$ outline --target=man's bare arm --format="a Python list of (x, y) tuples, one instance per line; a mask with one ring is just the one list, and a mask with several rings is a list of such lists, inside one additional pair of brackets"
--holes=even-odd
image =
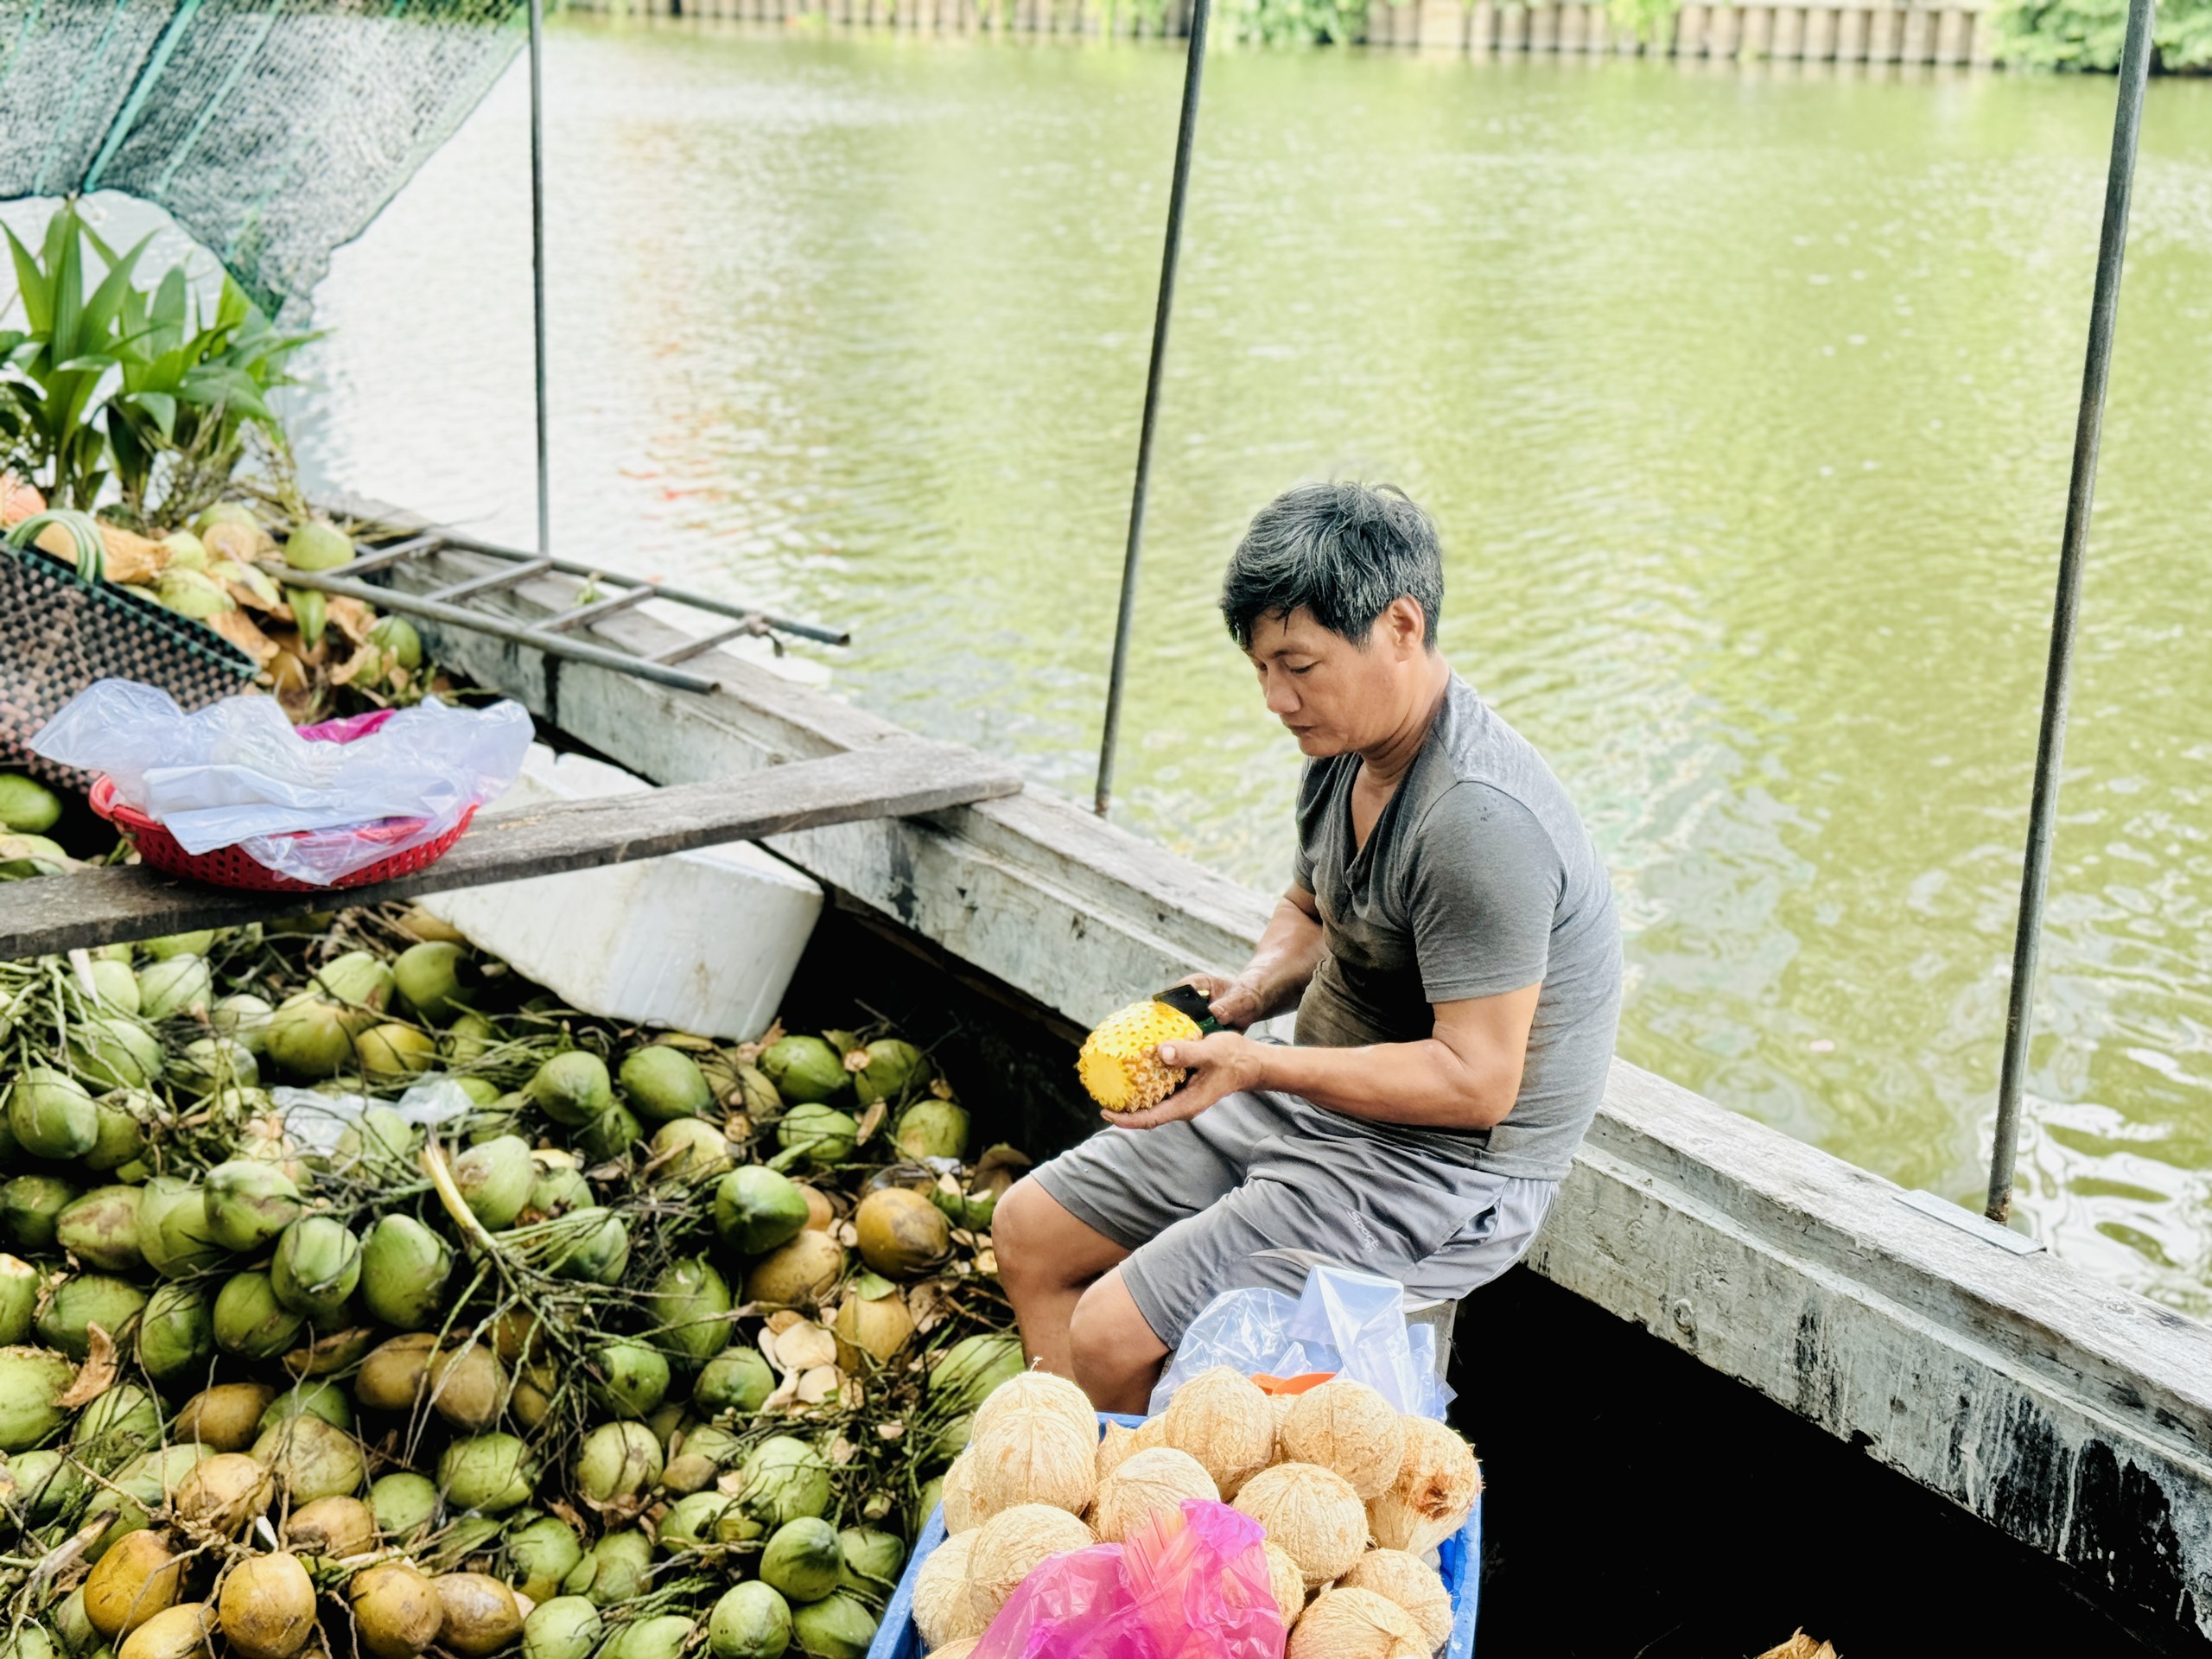
[(1160, 1046), (1159, 1056), (1165, 1064), (1192, 1069), (1181, 1090), (1146, 1112), (1108, 1115), (1108, 1122), (1136, 1129), (1194, 1116), (1228, 1094), (1243, 1090), (1270, 1089), (1297, 1094), (1328, 1109), (1377, 1122), (1469, 1132), (1491, 1128), (1509, 1116), (1519, 1094), (1529, 1038), (1541, 984), (1499, 995), (1434, 1004), (1435, 1026), (1429, 1039), (1411, 1042), (1344, 1048), (1259, 1044), (1231, 1031)]
[(1225, 1027), (1240, 1031), (1259, 1021), (1296, 1007), (1325, 949), (1316, 899), (1312, 893), (1294, 884), (1280, 900), (1246, 967), (1231, 979), (1199, 973), (1188, 981), (1209, 996), (1214, 1018)]

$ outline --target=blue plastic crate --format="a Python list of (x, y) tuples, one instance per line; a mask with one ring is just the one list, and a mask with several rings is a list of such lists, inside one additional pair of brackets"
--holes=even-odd
[[(1454, 1608), (1453, 1629), (1442, 1651), (1442, 1659), (1472, 1659), (1481, 1567), (1481, 1503), (1479, 1497), (1465, 1528), (1439, 1546), (1440, 1572)], [(920, 1566), (947, 1535), (941, 1507), (932, 1512), (915, 1542), (901, 1579), (887, 1607), (868, 1659), (926, 1659), (912, 1615), (913, 1592)], [(1101, 1431), (1109, 1421), (1135, 1428), (1144, 1421), (1141, 1417), (1101, 1413)]]

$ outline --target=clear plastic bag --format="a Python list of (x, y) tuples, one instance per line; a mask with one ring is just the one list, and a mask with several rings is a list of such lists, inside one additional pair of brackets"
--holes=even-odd
[(429, 702), (378, 718), (333, 723), (315, 740), (291, 728), (274, 698), (239, 696), (188, 715), (156, 687), (103, 679), (73, 698), (30, 741), (35, 753), (60, 763), (108, 775), (121, 802), (159, 821), (186, 851), (196, 855), (233, 845), (274, 872), (321, 886), (448, 833), (470, 808), (498, 798), (518, 774), (532, 734), (530, 717), (519, 705), (505, 701), (478, 711)]
[(1431, 1325), (1409, 1325), (1404, 1315), (1402, 1287), (1389, 1279), (1325, 1264), (1311, 1268), (1300, 1297), (1266, 1288), (1239, 1288), (1220, 1294), (1192, 1322), (1149, 1398), (1148, 1415), (1160, 1414), (1182, 1382), (1216, 1366), (1227, 1365), (1247, 1376), (1295, 1376), (1317, 1372), (1338, 1373), (1374, 1386), (1396, 1409), (1441, 1421), (1454, 1393), (1436, 1376), (1436, 1332)]
[[(346, 1130), (358, 1123), (372, 1102), (355, 1093), (325, 1094), (315, 1090), (279, 1085), (271, 1091), (270, 1103), (289, 1135), (305, 1150), (327, 1156), (335, 1151)], [(475, 1103), (454, 1078), (441, 1075), (421, 1078), (389, 1106), (409, 1126), (434, 1129), (475, 1110)]]
[(1123, 1545), (1103, 1544), (1049, 1558), (1029, 1573), (993, 1621), (972, 1659), (1282, 1659), (1286, 1637), (1262, 1548), (1263, 1535), (1258, 1523), (1219, 1502), (1185, 1500), (1180, 1513), (1140, 1528)]

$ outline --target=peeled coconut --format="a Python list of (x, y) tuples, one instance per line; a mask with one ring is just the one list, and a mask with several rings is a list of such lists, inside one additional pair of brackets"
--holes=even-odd
[(1441, 1648), (1452, 1632), (1454, 1618), (1452, 1603), (1439, 1573), (1416, 1554), (1393, 1549), (1376, 1549), (1365, 1553), (1340, 1582), (1339, 1588), (1367, 1589), (1384, 1596), (1407, 1611), (1421, 1630), (1428, 1651)]
[(1247, 1377), (1229, 1366), (1217, 1366), (1180, 1385), (1160, 1419), (1165, 1443), (1195, 1457), (1214, 1478), (1224, 1500), (1233, 1499), (1243, 1483), (1266, 1467), (1274, 1456), (1274, 1411), (1267, 1395)]
[(260, 1432), (259, 1419), (276, 1395), (275, 1389), (258, 1382), (232, 1382), (215, 1385), (193, 1396), (178, 1414), (173, 1429), (178, 1440), (199, 1442), (216, 1452), (244, 1452)]
[(915, 1583), (912, 1603), (913, 1619), (925, 1647), (932, 1650), (959, 1639), (980, 1638), (998, 1611), (969, 1586), (969, 1569), (979, 1532), (970, 1530), (949, 1535), (921, 1564)]
[(147, 1529), (127, 1534), (101, 1556), (85, 1581), (84, 1612), (95, 1630), (111, 1641), (119, 1639), (175, 1603), (180, 1592), (183, 1567), (162, 1535)]
[(366, 1553), (376, 1546), (377, 1520), (369, 1504), (356, 1497), (340, 1496), (314, 1500), (292, 1513), (283, 1532), (288, 1548), (298, 1554), (342, 1559)]
[(981, 1525), (990, 1515), (976, 1495), (975, 1483), (976, 1462), (969, 1452), (963, 1450), (953, 1461), (942, 1478), (939, 1496), (949, 1534), (965, 1533)]
[(1097, 1491), (1095, 1420), (1078, 1429), (1059, 1408), (1048, 1406), (978, 1416), (969, 1452), (974, 1461), (976, 1497), (994, 1516), (1018, 1506), (1048, 1505), (1074, 1515), (1084, 1512)]
[(411, 1659), (435, 1643), (443, 1623), (443, 1606), (431, 1580), (412, 1567), (399, 1561), (374, 1567), (354, 1575), (348, 1586), (354, 1629), (363, 1648), (375, 1659)]
[(172, 1501), (180, 1519), (232, 1537), (240, 1534), (267, 1510), (275, 1492), (270, 1470), (252, 1458), (239, 1452), (221, 1452), (196, 1465), (178, 1483)]
[(1325, 1591), (1306, 1609), (1290, 1636), (1285, 1659), (1428, 1659), (1433, 1651), (1410, 1614), (1388, 1598), (1369, 1590), (1352, 1588)]
[(967, 1578), (971, 1602), (988, 1605), (993, 1618), (1029, 1573), (1049, 1556), (1088, 1547), (1096, 1541), (1088, 1526), (1062, 1509), (1041, 1504), (1020, 1504), (998, 1514), (972, 1534), (976, 1541), (968, 1563)]
[(116, 1650), (117, 1659), (192, 1659), (207, 1652), (213, 1620), (211, 1610), (202, 1604), (194, 1603), (168, 1608), (153, 1617), (126, 1637)]
[(1405, 1428), (1400, 1414), (1373, 1387), (1338, 1376), (1297, 1397), (1279, 1427), (1279, 1440), (1283, 1459), (1328, 1467), (1344, 1477), (1364, 1502), (1380, 1496), (1395, 1479), (1405, 1446)]
[(1195, 1459), (1170, 1446), (1132, 1452), (1097, 1488), (1093, 1522), (1100, 1541), (1123, 1543), (1141, 1524), (1155, 1515), (1179, 1516), (1182, 1502), (1192, 1498), (1217, 1503), (1220, 1495), (1211, 1478)]
[(488, 1575), (476, 1573), (448, 1573), (432, 1580), (443, 1613), (439, 1645), (465, 1659), (484, 1659), (515, 1641), (522, 1634), (524, 1613), (510, 1587)]
[(1445, 1424), (1410, 1414), (1402, 1419), (1406, 1436), (1403, 1451), (1394, 1484), (1368, 1505), (1369, 1523), (1378, 1547), (1424, 1554), (1463, 1527), (1482, 1488), (1473, 1449)]
[(315, 1624), (316, 1599), (313, 1582), (297, 1557), (287, 1553), (274, 1553), (233, 1563), (224, 1579), (218, 1605), (220, 1626), (232, 1652), (246, 1659), (289, 1659), (304, 1646)]
[(944, 1215), (924, 1195), (899, 1187), (890, 1187), (869, 1193), (857, 1206), (853, 1219), (861, 1257), (874, 1271), (901, 1281), (915, 1278), (941, 1267), (951, 1253), (950, 1227)]
[(302, 1197), (296, 1185), (277, 1166), (259, 1160), (234, 1159), (207, 1171), (201, 1185), (209, 1233), (226, 1249), (239, 1253), (257, 1249), (298, 1219), (302, 1211)]
[(844, 1271), (844, 1249), (828, 1234), (807, 1228), (752, 1265), (745, 1281), (745, 1300), (768, 1307), (788, 1307), (817, 1303), (831, 1291)]
[(1307, 1592), (1302, 1570), (1294, 1558), (1271, 1540), (1262, 1543), (1271, 1592), (1280, 1611), (1286, 1632), (1293, 1629), (1306, 1604)]
[(1135, 1443), (1135, 1431), (1120, 1423), (1109, 1423), (1103, 1426), (1096, 1455), (1097, 1472), (1101, 1486), (1122, 1462), (1140, 1449)]
[(1289, 1552), (1299, 1563), (1311, 1587), (1341, 1578), (1367, 1548), (1367, 1512), (1348, 1482), (1332, 1471), (1312, 1465), (1287, 1462), (1262, 1471), (1246, 1482), (1234, 1500), (1234, 1508), (1260, 1523), (1268, 1537)]

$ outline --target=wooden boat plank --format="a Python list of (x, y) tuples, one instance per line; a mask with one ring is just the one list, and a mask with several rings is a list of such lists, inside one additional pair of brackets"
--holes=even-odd
[(834, 756), (753, 772), (734, 779), (664, 787), (648, 794), (549, 804), (483, 816), (443, 858), (420, 873), (388, 882), (334, 893), (259, 893), (216, 888), (168, 878), (141, 867), (81, 873), (67, 880), (30, 880), (0, 886), (0, 960), (276, 918), (343, 903), (369, 903), (640, 860), (825, 824), (925, 812), (1018, 792), (1021, 780), (1009, 768), (963, 747), (906, 737)]

